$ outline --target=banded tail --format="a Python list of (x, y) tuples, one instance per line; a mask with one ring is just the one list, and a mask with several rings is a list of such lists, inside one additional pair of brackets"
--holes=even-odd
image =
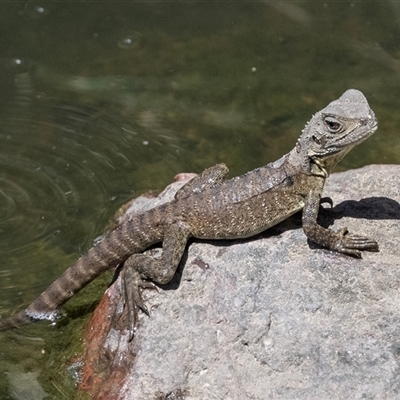
[(57, 308), (101, 274), (125, 261), (130, 255), (142, 251), (153, 244), (161, 241), (163, 236), (163, 226), (157, 222), (162, 215), (164, 210), (159, 210), (162, 206), (157, 209), (150, 210), (124, 223), (104, 237), (101, 241), (82, 256), (58, 278), (24, 310), (13, 316), (0, 320), (0, 332), (15, 327), (25, 325), (38, 320), (47, 319), (54, 320)]

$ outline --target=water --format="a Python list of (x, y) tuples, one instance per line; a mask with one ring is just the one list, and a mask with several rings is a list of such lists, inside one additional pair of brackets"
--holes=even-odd
[[(400, 6), (395, 2), (190, 2), (76, 2), (66, 3), (30, 1), (4, 4), (0, 6), (0, 246), (2, 257), (0, 268), (0, 315), (6, 315), (28, 304), (103, 233), (110, 217), (127, 200), (145, 190), (164, 188), (178, 171), (199, 171), (218, 162), (226, 162), (234, 176), (278, 158), (292, 148), (302, 128), (311, 115), (352, 86), (365, 93), (379, 120), (379, 132), (347, 156), (337, 170), (353, 168), (372, 163), (399, 163), (400, 147), (398, 138), (400, 70)], [(55, 328), (42, 325), (0, 334), (0, 399), (70, 398), (74, 396), (73, 359), (70, 342), (79, 350), (81, 333), (67, 333), (68, 327)], [(101, 297), (104, 286), (87, 291), (70, 309), (75, 311)]]

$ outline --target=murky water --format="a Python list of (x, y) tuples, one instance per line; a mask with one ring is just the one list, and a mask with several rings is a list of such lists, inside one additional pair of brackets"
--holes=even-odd
[[(29, 303), (102, 233), (114, 211), (128, 199), (144, 190), (163, 188), (179, 171), (199, 171), (218, 162), (226, 162), (234, 176), (273, 160), (290, 150), (304, 125), (311, 115), (351, 86), (365, 92), (381, 123), (378, 133), (346, 157), (339, 169), (353, 168), (372, 163), (399, 163), (400, 146), (398, 138), (400, 78), (400, 7), (397, 2), (237, 2), (233, 3), (155, 2), (130, 4), (121, 2), (82, 2), (66, 3), (29, 1), (0, 5), (0, 244), (0, 315), (6, 315)], [(57, 342), (72, 340), (64, 333), (45, 326), (0, 334), (0, 398), (18, 399), (71, 398), (73, 383), (67, 368), (72, 362), (62, 365), (50, 356)], [(84, 302), (95, 300), (96, 294), (91, 293)]]

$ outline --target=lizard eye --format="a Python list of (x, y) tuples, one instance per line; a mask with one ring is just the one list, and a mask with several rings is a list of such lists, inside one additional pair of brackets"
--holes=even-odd
[(331, 117), (326, 117), (324, 120), (325, 123), (328, 129), (331, 133), (335, 133), (339, 132), (342, 126), (342, 124), (338, 121), (335, 119)]

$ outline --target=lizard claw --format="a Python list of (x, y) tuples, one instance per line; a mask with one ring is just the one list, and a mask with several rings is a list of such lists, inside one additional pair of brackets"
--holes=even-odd
[(147, 281), (143, 279), (139, 276), (137, 284), (138, 285), (133, 287), (133, 300), (137, 307), (141, 309), (146, 315), (150, 316), (150, 313), (144, 303), (140, 292), (139, 288), (144, 289), (150, 289), (154, 290), (158, 292), (158, 290), (157, 286), (153, 283), (149, 281)]
[(339, 243), (335, 246), (335, 250), (342, 253), (358, 258), (361, 258), (361, 254), (360, 250), (366, 251), (377, 252), (379, 251), (379, 247), (376, 241), (360, 235), (354, 234), (349, 234), (347, 228), (343, 228), (337, 233), (340, 238)]
[(138, 271), (133, 268), (124, 268), (123, 280), (125, 303), (125, 307), (127, 307), (129, 332), (129, 342), (133, 339), (135, 333), (139, 325), (138, 310), (141, 309), (146, 315), (150, 316), (150, 313), (143, 301), (140, 288), (148, 288), (157, 290), (157, 287), (152, 283), (142, 279)]

